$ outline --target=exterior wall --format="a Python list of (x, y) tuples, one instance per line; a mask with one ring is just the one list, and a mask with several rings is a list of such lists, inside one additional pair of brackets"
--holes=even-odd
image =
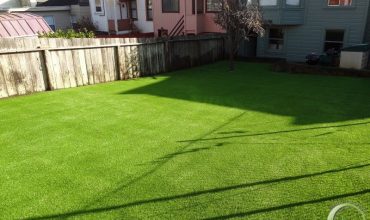
[[(137, 27), (138, 27), (140, 32), (145, 33), (150, 33), (154, 32), (153, 21), (148, 21), (146, 15), (146, 5), (145, 0), (137, 0), (138, 14), (138, 21), (136, 21), (134, 22)], [(153, 5), (155, 1), (159, 1), (158, 0), (154, 0), (153, 3)]]
[[(92, 19), (93, 24), (96, 26), (98, 31), (104, 32), (108, 32), (108, 16), (106, 12), (102, 14), (99, 14), (95, 12), (95, 0), (90, 0), (90, 7)], [(105, 0), (103, 0), (103, 2), (105, 9), (106, 11), (106, 8), (110, 5), (107, 5), (107, 1)]]
[[(99, 31), (104, 32), (109, 32), (108, 20), (115, 20), (115, 19), (119, 20), (128, 18), (128, 3), (123, 3), (123, 8), (118, 4), (116, 0), (104, 0), (104, 7), (105, 13), (101, 14), (95, 12), (95, 0), (90, 0), (90, 4), (91, 16), (93, 22), (97, 27)], [(144, 0), (137, 0), (137, 6), (138, 20), (133, 22), (138, 28), (140, 32), (144, 33), (148, 33), (153, 32), (153, 21), (147, 21), (146, 14), (146, 6)], [(156, 0), (152, 3), (155, 4)], [(110, 23), (112, 27), (112, 22), (110, 22)], [(114, 21), (113, 24), (114, 26)]]
[(286, 25), (282, 26), (285, 30), (284, 39), (284, 46), (283, 50), (279, 52), (275, 52), (268, 49), (268, 30), (266, 30), (266, 36), (262, 38), (258, 39), (257, 56), (264, 57), (276, 57), (285, 58), (291, 61), (304, 61), (306, 55), (312, 52), (319, 54), (323, 54), (324, 47), (325, 33), (327, 29), (341, 29), (345, 30), (344, 47), (351, 45), (362, 43), (364, 38), (366, 21), (369, 5), (369, 0), (353, 0), (352, 6), (348, 7), (327, 7), (327, 1), (317, 0), (310, 0), (305, 2), (304, 6), (305, 10), (304, 24), (300, 25), (290, 26)]
[(72, 28), (71, 20), (70, 11), (41, 11), (43, 12), (37, 11), (32, 11), (32, 13), (42, 16), (53, 16), (54, 18), (56, 29), (67, 29)]
[(91, 18), (91, 13), (90, 8), (91, 7), (87, 6), (71, 5), (71, 12), (70, 12), (72, 16), (76, 16), (77, 20), (79, 20), (83, 18)]
[(218, 25), (214, 22), (215, 14), (213, 13), (206, 13), (204, 14), (203, 14), (200, 20), (202, 24), (198, 31), (198, 33), (225, 33), (225, 30), (224, 30)]
[[(167, 29), (169, 32), (173, 29), (182, 16), (185, 16), (185, 30), (184, 30), (186, 34), (196, 34), (213, 32), (222, 33), (224, 32), (221, 27), (214, 23), (213, 18), (214, 20), (215, 13), (205, 13), (194, 15), (192, 13), (192, 0), (180, 0), (180, 9), (179, 13), (162, 13), (162, 1), (158, 0), (153, 2), (154, 24), (154, 31), (157, 36), (158, 30), (162, 28)], [(206, 9), (205, 4), (204, 6), (204, 12)]]
[(162, 28), (166, 29), (170, 31), (177, 23), (180, 19), (185, 13), (185, 1), (184, 0), (180, 0), (180, 9), (179, 13), (162, 13), (162, 1), (160, 0), (154, 0), (153, 3), (153, 18), (154, 32), (156, 36), (158, 34), (158, 30)]
[(1, 9), (4, 8), (2, 9), (17, 7), (21, 7), (20, 2), (19, 0), (0, 0), (0, 9)]

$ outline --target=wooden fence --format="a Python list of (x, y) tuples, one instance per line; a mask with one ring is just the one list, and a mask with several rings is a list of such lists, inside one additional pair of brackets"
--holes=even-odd
[(34, 38), (0, 39), (0, 98), (49, 90), (54, 90), (89, 85), (119, 80), (123, 80), (175, 70), (213, 62), (224, 57), (224, 39), (219, 36), (196, 36), (192, 37), (183, 37), (170, 40), (146, 39), (131, 38), (127, 39), (60, 39)]

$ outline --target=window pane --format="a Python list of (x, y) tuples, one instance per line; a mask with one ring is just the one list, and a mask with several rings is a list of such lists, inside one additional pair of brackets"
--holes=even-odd
[(56, 30), (54, 17), (52, 16), (45, 16), (43, 17), (46, 22), (50, 27), (54, 32)]
[(326, 41), (336, 41), (343, 42), (344, 38), (344, 31), (342, 30), (327, 30), (326, 33)]
[(283, 40), (269, 40), (269, 49), (272, 50), (282, 50), (283, 48)]
[(300, 0), (286, 0), (286, 5), (291, 6), (300, 6)]
[(260, 5), (263, 6), (276, 6), (277, 4), (277, 0), (260, 0)]
[(204, 10), (204, 1), (202, 0), (197, 0), (197, 9), (198, 13), (202, 13)]
[(152, 0), (146, 0), (146, 19), (150, 21), (153, 20), (152, 5)]
[(352, 4), (352, 0), (328, 0), (328, 5), (331, 6), (351, 6)]
[(325, 45), (324, 52), (327, 52), (329, 50), (340, 51), (342, 49), (343, 45), (343, 43), (334, 43), (326, 42)]
[(206, 5), (207, 11), (210, 12), (216, 12), (221, 11), (222, 3), (221, 5), (221, 0), (207, 0)]
[(179, 0), (162, 0), (162, 11), (167, 12), (178, 12), (179, 10)]
[(271, 28), (270, 30), (269, 37), (272, 38), (276, 38), (283, 39), (284, 36), (283, 31), (282, 29), (278, 28)]
[(284, 45), (284, 34), (283, 29), (279, 28), (271, 28), (269, 31), (269, 43), (268, 48), (271, 50), (282, 50)]
[(100, 0), (95, 0), (96, 13), (97, 12), (102, 12), (103, 10), (102, 1)]

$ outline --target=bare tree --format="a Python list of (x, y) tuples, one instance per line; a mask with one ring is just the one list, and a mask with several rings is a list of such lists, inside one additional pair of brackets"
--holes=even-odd
[(240, 44), (242, 40), (248, 40), (249, 36), (253, 34), (259, 36), (263, 36), (264, 32), (262, 14), (259, 7), (258, 3), (254, 3), (250, 0), (220, 0), (221, 11), (217, 14), (215, 18), (215, 22), (221, 26), (222, 28), (226, 30), (228, 41), (228, 46), (230, 66), (230, 71), (234, 71), (234, 58), (239, 48)]

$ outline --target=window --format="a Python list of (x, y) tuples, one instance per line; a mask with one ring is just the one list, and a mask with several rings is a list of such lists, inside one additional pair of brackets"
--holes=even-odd
[(286, 5), (289, 6), (300, 6), (300, 0), (286, 0)]
[(152, 0), (146, 0), (146, 17), (147, 21), (152, 21), (153, 19), (153, 15), (152, 4)]
[(167, 13), (165, 12), (170, 13), (178, 13), (180, 11), (179, 6), (179, 0), (162, 0), (162, 12)]
[(328, 6), (351, 6), (352, 4), (352, 0), (328, 0)]
[(53, 31), (56, 31), (55, 21), (54, 16), (45, 16), (43, 17), (44, 19)]
[(104, 5), (103, 1), (105, 0), (95, 0), (95, 13), (99, 14), (103, 14), (104, 12), (104, 7), (103, 3)]
[(137, 1), (135, 0), (131, 0), (130, 9), (130, 18), (134, 20), (137, 20), (138, 18), (137, 3)]
[(260, 5), (263, 6), (276, 6), (277, 4), (277, 0), (260, 0)]
[(324, 52), (326, 52), (329, 50), (340, 51), (343, 46), (344, 38), (344, 30), (327, 30), (326, 33), (325, 39)]
[(279, 51), (283, 49), (284, 43), (284, 33), (282, 28), (271, 28), (269, 31), (269, 49), (271, 50), (275, 50)]
[(70, 18), (72, 27), (75, 28), (77, 28), (77, 22), (78, 24), (77, 17), (76, 15), (71, 15)]
[(221, 1), (223, 0), (206, 0), (206, 11), (209, 12), (217, 12), (221, 11), (222, 3)]
[(197, 8), (197, 14), (202, 14), (204, 10), (204, 0), (192, 0), (192, 13), (195, 14), (195, 1), (197, 5), (196, 4)]

